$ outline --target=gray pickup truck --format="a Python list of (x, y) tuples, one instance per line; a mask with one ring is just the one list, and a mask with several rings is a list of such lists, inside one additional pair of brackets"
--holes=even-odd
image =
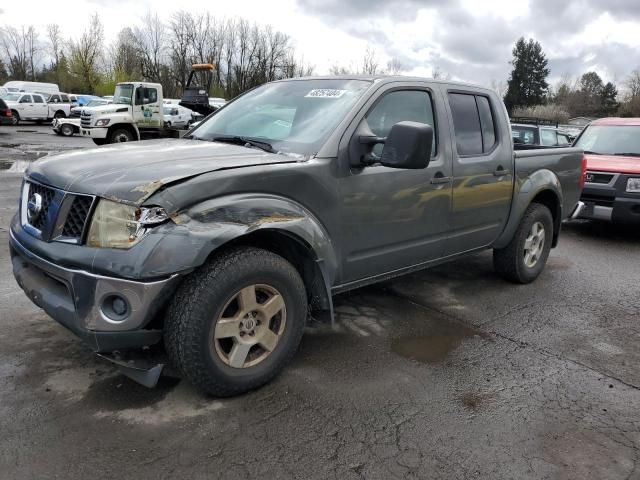
[[(464, 84), (403, 77), (317, 77), (273, 82), (256, 88), (229, 103), (181, 139), (138, 142), (64, 154), (34, 162), (25, 174), (20, 210), (11, 223), (10, 246), (15, 278), (32, 301), (98, 352), (124, 352), (163, 342), (170, 359), (179, 371), (202, 391), (218, 396), (237, 394), (258, 387), (273, 378), (294, 355), (309, 317), (333, 319), (332, 295), (492, 248), (496, 272), (514, 282), (529, 283), (543, 271), (550, 249), (557, 244), (562, 220), (577, 214), (585, 167), (581, 150), (568, 148), (514, 152), (509, 121), (501, 99), (491, 90)], [(128, 363), (131, 376), (152, 386), (162, 368), (161, 364), (140, 372)]]

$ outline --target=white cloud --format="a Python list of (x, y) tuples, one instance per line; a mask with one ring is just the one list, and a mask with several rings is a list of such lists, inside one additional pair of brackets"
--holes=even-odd
[[(336, 0), (236, 0), (211, 4), (210, 12), (217, 17), (240, 16), (262, 24), (268, 24), (292, 37), (298, 53), (322, 75), (334, 64), (351, 65), (359, 64), (367, 44), (372, 44), (383, 66), (391, 57), (397, 57), (409, 72), (419, 74), (430, 74), (433, 68), (438, 68), (458, 79), (487, 84), (493, 79), (507, 80), (512, 45), (520, 35), (532, 36), (541, 42), (552, 67), (552, 81), (564, 74), (579, 75), (592, 66), (608, 80), (621, 80), (628, 72), (640, 65), (640, 2), (633, 0), (611, 0), (606, 3), (594, 0), (488, 0)], [(199, 13), (207, 6), (200, 0), (182, 0), (178, 3), (164, 0), (76, 0), (71, 8), (61, 8), (57, 2), (40, 2), (25, 15), (25, 8), (14, 1), (0, 8), (0, 24), (35, 24), (43, 33), (47, 23), (59, 23), (66, 36), (75, 37), (81, 34), (93, 12), (100, 13), (109, 42), (124, 26), (135, 26), (150, 8), (166, 21), (178, 9)]]

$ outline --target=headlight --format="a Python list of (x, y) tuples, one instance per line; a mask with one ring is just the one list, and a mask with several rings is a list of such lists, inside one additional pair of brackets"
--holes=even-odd
[(629, 178), (627, 181), (626, 191), (632, 193), (640, 193), (640, 178)]
[(103, 127), (108, 125), (110, 121), (110, 119), (100, 119), (96, 121), (95, 126), (98, 127)]
[(165, 221), (169, 218), (164, 209), (157, 207), (136, 207), (122, 204), (107, 200), (101, 198), (94, 212), (92, 217), (87, 240), (87, 244), (92, 247), (128, 249), (134, 245), (148, 232), (149, 228)]

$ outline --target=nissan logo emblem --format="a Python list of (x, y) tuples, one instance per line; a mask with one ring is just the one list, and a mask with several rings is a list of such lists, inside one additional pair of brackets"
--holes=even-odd
[(42, 211), (42, 197), (39, 193), (35, 193), (28, 199), (27, 210), (27, 219), (31, 222), (35, 221), (38, 218)]

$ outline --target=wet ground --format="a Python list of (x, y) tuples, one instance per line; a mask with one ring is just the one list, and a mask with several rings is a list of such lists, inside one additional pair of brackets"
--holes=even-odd
[[(135, 384), (85, 350), (73, 336), (57, 325), (27, 300), (11, 277), (7, 247), (8, 222), (16, 207), (21, 174), (11, 172), (13, 163), (0, 174), (0, 302), (0, 479), (220, 478), (383, 479), (403, 478), (554, 479), (640, 479), (640, 368), (640, 231), (587, 222), (566, 224), (559, 247), (552, 252), (547, 269), (534, 285), (513, 286), (494, 275), (488, 253), (336, 298), (338, 322), (335, 328), (310, 328), (293, 363), (278, 379), (256, 392), (227, 400), (205, 398), (180, 379), (167, 377), (152, 391)], [(81, 138), (62, 141), (38, 127), (38, 133), (0, 133), (0, 160), (31, 160), (20, 157), (89, 145)]]

